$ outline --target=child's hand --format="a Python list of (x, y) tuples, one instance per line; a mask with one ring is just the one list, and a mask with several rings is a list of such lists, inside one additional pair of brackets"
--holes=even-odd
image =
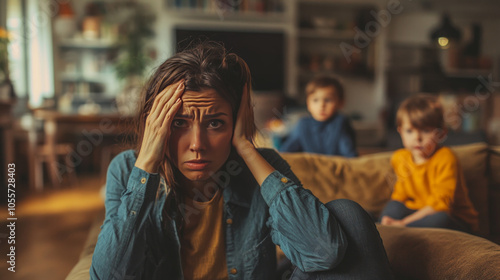
[(400, 226), (402, 227), (407, 226), (402, 222), (404, 221), (400, 220), (394, 219), (388, 216), (384, 216), (383, 218), (382, 216), (381, 223), (383, 225)]
[(254, 147), (250, 140), (252, 136), (251, 128), (246, 125), (245, 117), (252, 115), (252, 108), (249, 99), (249, 94), (248, 89), (245, 83), (243, 90), (243, 92), (234, 130), (233, 135), (232, 143), (235, 148), (240, 156), (242, 156), (250, 149), (254, 149)]

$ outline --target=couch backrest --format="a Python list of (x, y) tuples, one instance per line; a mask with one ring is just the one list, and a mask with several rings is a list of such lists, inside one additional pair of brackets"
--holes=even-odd
[[(366, 210), (374, 215), (378, 216), (389, 199), (392, 192), (395, 179), (395, 175), (390, 165), (390, 159), (392, 152), (375, 153), (355, 158), (349, 158), (303, 153), (283, 153), (282, 157), (289, 163), (293, 171), (302, 182), (305, 188), (310, 189), (323, 203), (334, 199), (347, 198), (356, 201)], [(487, 173), (488, 145), (483, 143), (451, 147), (457, 156), (462, 166), (472, 202), (480, 214), (480, 233), (487, 235), (489, 230), (488, 185)]]

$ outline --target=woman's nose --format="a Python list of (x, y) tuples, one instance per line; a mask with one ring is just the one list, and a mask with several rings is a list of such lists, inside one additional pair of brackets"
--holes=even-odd
[(190, 146), (189, 146), (191, 151), (196, 152), (204, 151), (205, 149), (205, 141), (203, 132), (199, 126), (194, 126), (192, 130), (192, 131), (190, 139)]

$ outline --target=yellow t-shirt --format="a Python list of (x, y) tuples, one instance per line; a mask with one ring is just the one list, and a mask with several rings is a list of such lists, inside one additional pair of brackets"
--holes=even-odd
[(180, 238), (181, 246), (181, 257), (184, 279), (212, 279), (216, 280), (223, 279), (228, 279), (228, 275), (226, 262), (225, 239), (223, 220), (224, 211), (223, 206), (222, 191), (219, 189), (212, 199), (206, 202), (200, 202), (187, 198), (185, 200), (185, 218), (183, 226), (183, 231)]
[(445, 211), (454, 216), (469, 224), (474, 231), (478, 230), (478, 215), (470, 200), (461, 168), (456, 157), (450, 149), (446, 147), (440, 147), (425, 163), (419, 164), (415, 164), (410, 151), (405, 149), (396, 150), (391, 159), (391, 164), (397, 176), (397, 180), (395, 184), (391, 199), (402, 202), (410, 209), (417, 210), (426, 206), (430, 206), (437, 211)]

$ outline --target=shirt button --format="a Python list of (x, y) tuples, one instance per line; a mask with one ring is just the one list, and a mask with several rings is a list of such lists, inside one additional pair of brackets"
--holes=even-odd
[(232, 224), (233, 222), (233, 220), (229, 218), (226, 220), (227, 225), (228, 224)]
[(143, 177), (141, 180), (141, 183), (144, 184), (146, 183), (146, 178)]
[(281, 182), (286, 183), (288, 182), (288, 179), (284, 177), (282, 177), (281, 180)]
[(234, 275), (235, 274), (237, 273), (237, 269), (236, 268), (232, 268), (230, 271), (230, 273)]
[(132, 211), (129, 213), (133, 216), (137, 215), (136, 214), (136, 211)]

